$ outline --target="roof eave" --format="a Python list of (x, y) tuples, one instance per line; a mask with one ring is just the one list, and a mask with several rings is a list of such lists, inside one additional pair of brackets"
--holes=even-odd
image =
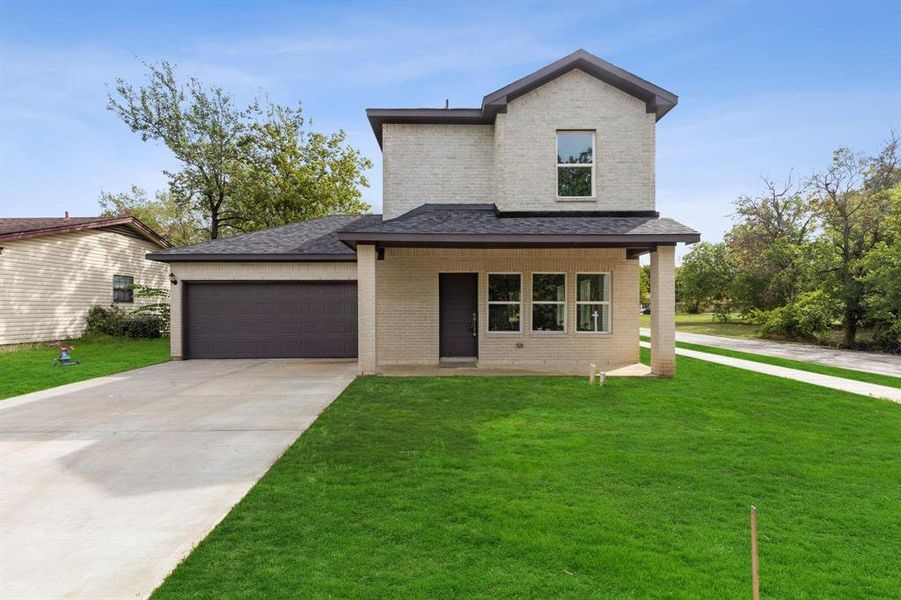
[(653, 113), (657, 122), (678, 104), (677, 95), (584, 50), (580, 49), (485, 96), (480, 108), (438, 109), (372, 108), (367, 110), (367, 116), (378, 143), (382, 148), (382, 126), (387, 123), (438, 124), (492, 124), (498, 113), (506, 112), (509, 102), (574, 69), (579, 69), (645, 102), (647, 113)]
[(339, 232), (337, 238), (354, 249), (358, 243), (369, 243), (387, 245), (419, 245), (484, 247), (493, 246), (526, 247), (627, 247), (632, 246), (681, 243), (690, 244), (700, 242), (700, 234), (696, 232), (675, 234), (581, 234), (577, 235), (565, 234), (459, 234), (427, 233)]
[(294, 253), (268, 254), (260, 253), (200, 254), (178, 253), (154, 253), (146, 255), (146, 258), (159, 262), (169, 263), (176, 262), (355, 262), (357, 257), (353, 254), (310, 254)]
[(0, 234), (0, 241), (13, 241), (86, 230), (102, 229), (122, 225), (130, 227), (149, 241), (157, 244), (162, 248), (171, 248), (173, 245), (135, 217), (115, 217), (87, 223), (69, 224), (4, 234)]

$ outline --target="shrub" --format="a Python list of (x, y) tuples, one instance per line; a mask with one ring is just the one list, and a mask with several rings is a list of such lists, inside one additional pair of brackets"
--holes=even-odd
[(115, 336), (123, 335), (124, 329), (124, 324), (129, 315), (126, 311), (115, 305), (110, 305), (108, 308), (96, 305), (89, 309), (86, 319), (88, 333), (98, 333)]
[(795, 302), (790, 304), (767, 311), (756, 310), (752, 315), (752, 321), (757, 325), (758, 331), (763, 337), (779, 337), (789, 339), (814, 340), (831, 326), (835, 315), (835, 310), (833, 304), (822, 290), (801, 294)]
[(90, 307), (86, 320), (87, 324), (87, 333), (98, 333), (113, 336), (120, 336), (150, 338), (159, 338), (166, 325), (162, 318), (154, 314), (145, 314), (138, 312), (129, 312), (115, 305), (104, 307), (97, 305)]
[(123, 333), (128, 337), (143, 338), (159, 338), (164, 325), (161, 319), (155, 315), (145, 314), (132, 314), (127, 317), (124, 323)]

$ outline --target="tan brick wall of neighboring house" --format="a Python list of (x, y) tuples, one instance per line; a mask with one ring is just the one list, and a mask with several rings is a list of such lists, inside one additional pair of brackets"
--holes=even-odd
[(426, 203), (494, 203), (492, 188), (494, 179), (494, 125), (431, 125), (385, 124), (383, 128), (383, 214), (386, 219), (393, 218)]
[(181, 292), (184, 288), (183, 282), (198, 281), (222, 281), (311, 280), (355, 280), (357, 276), (357, 265), (353, 262), (311, 262), (307, 263), (285, 262), (171, 262), (171, 270), (180, 284), (170, 286), (171, 314), (171, 357), (182, 358), (182, 337)]
[[(379, 364), (436, 364), (439, 360), (438, 274), (442, 272), (478, 272), (479, 279), (479, 365), (507, 364), (548, 367), (548, 370), (585, 374), (591, 362), (608, 369), (638, 362), (638, 260), (626, 260), (623, 249), (453, 249), (387, 248), (385, 260), (377, 261), (377, 351)], [(611, 334), (575, 333), (575, 273), (580, 272), (606, 272), (612, 273), (612, 299)], [(520, 272), (523, 276), (523, 333), (487, 333), (487, 276), (488, 272)], [(565, 272), (567, 276), (567, 330), (565, 334), (531, 332), (531, 275), (535, 272)]]
[[(655, 115), (647, 113), (644, 102), (579, 70), (574, 70), (510, 102), (506, 114), (499, 114), (496, 121), (495, 150), (497, 205), (501, 210), (540, 211), (567, 210), (655, 210)], [(566, 129), (596, 130), (596, 199), (586, 202), (562, 201), (556, 198), (556, 131)]]

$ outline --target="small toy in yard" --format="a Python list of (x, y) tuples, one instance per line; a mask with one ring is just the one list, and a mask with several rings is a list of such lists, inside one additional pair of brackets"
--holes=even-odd
[(70, 351), (76, 348), (73, 346), (65, 345), (59, 342), (55, 342), (49, 346), (58, 348), (59, 352), (59, 357), (53, 360), (53, 366), (71, 366), (80, 364), (79, 360), (74, 359), (69, 355)]

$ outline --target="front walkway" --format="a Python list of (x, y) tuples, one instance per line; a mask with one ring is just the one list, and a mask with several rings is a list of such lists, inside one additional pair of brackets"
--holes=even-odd
[[(782, 342), (767, 340), (736, 338), (681, 332), (676, 331), (676, 341), (716, 347), (726, 349), (783, 358), (892, 376), (901, 377), (901, 356), (880, 353), (843, 350), (806, 344)], [(640, 331), (642, 336), (649, 337), (651, 330), (643, 327)]]
[(0, 598), (140, 598), (148, 596), (188, 552), (217, 524), (294, 441), (356, 376), (357, 362), (323, 362), (289, 359), (281, 360), (205, 360), (166, 363), (8, 399), (0, 407)]
[[(890, 400), (897, 403), (901, 403), (901, 389), (884, 386), (773, 365), (676, 347), (676, 354), (679, 355), (774, 376), (791, 379), (815, 385), (856, 394)], [(651, 344), (641, 340), (641, 347), (651, 348)]]

